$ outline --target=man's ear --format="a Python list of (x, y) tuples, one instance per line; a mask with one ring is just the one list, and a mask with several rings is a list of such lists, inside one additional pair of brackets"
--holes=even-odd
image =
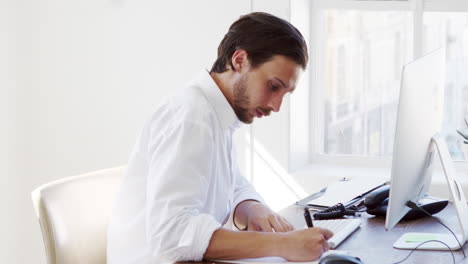
[(250, 67), (250, 63), (249, 63), (247, 51), (246, 51), (242, 49), (237, 49), (233, 54), (231, 60), (231, 62), (234, 68), (233, 69), (234, 72), (241, 72), (246, 70)]

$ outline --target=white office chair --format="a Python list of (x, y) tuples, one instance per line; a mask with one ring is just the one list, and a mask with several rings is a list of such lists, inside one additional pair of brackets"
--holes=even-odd
[(125, 167), (116, 167), (58, 180), (39, 187), (32, 192), (32, 198), (36, 214), (39, 220), (44, 241), (48, 264), (106, 264), (107, 228), (112, 204), (119, 184), (125, 171)]

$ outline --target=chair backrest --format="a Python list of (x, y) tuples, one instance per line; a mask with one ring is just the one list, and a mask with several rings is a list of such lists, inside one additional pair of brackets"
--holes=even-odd
[(125, 172), (125, 167), (117, 167), (66, 178), (52, 182), (39, 187), (32, 192), (32, 198), (36, 213), (40, 224), (45, 246), (48, 264), (73, 264), (77, 263), (96, 264), (106, 264), (107, 230), (111, 209), (118, 187)]

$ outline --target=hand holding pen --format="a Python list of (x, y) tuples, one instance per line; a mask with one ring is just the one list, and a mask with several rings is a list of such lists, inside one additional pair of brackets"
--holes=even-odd
[(307, 207), (304, 210), (304, 217), (309, 228), (301, 229), (285, 233), (286, 242), (282, 244), (284, 250), (284, 254), (280, 256), (290, 261), (296, 261), (300, 262), (314, 260), (318, 259), (323, 253), (329, 250), (328, 239), (332, 237), (333, 233), (329, 230), (316, 227), (313, 227), (312, 218)]

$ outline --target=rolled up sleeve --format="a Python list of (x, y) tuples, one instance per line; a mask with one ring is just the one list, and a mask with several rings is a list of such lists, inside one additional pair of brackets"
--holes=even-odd
[(234, 192), (234, 207), (235, 209), (240, 202), (247, 200), (255, 200), (264, 203), (264, 201), (262, 197), (258, 194), (253, 186), (247, 180), (243, 175), (239, 173), (236, 179), (236, 184)]
[(148, 151), (151, 158), (150, 162), (147, 189), (147, 198), (145, 214), (148, 246), (153, 257), (169, 261), (198, 261), (202, 259), (212, 235), (222, 225), (212, 215), (200, 213), (207, 198), (207, 186), (209, 182), (214, 143), (211, 130), (206, 125), (185, 121), (168, 127), (163, 133), (156, 127), (150, 127), (150, 134), (156, 135), (150, 139)]

